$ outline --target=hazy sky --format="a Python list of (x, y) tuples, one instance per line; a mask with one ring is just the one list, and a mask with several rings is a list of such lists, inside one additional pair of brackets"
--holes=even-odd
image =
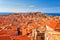
[(39, 11), (44, 12), (50, 12), (48, 13), (53, 12), (54, 12), (58, 13), (56, 12), (60, 13), (60, 0), (0, 0), (0, 12), (32, 12), (36, 11), (34, 12), (38, 11), (41, 12)]

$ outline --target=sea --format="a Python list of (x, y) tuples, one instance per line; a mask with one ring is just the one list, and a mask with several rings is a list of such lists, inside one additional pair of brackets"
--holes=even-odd
[[(60, 16), (60, 13), (43, 13), (51, 16)], [(0, 12), (0, 15), (6, 15), (10, 14), (10, 12)]]
[(60, 16), (60, 13), (43, 13), (46, 14), (53, 16)]

